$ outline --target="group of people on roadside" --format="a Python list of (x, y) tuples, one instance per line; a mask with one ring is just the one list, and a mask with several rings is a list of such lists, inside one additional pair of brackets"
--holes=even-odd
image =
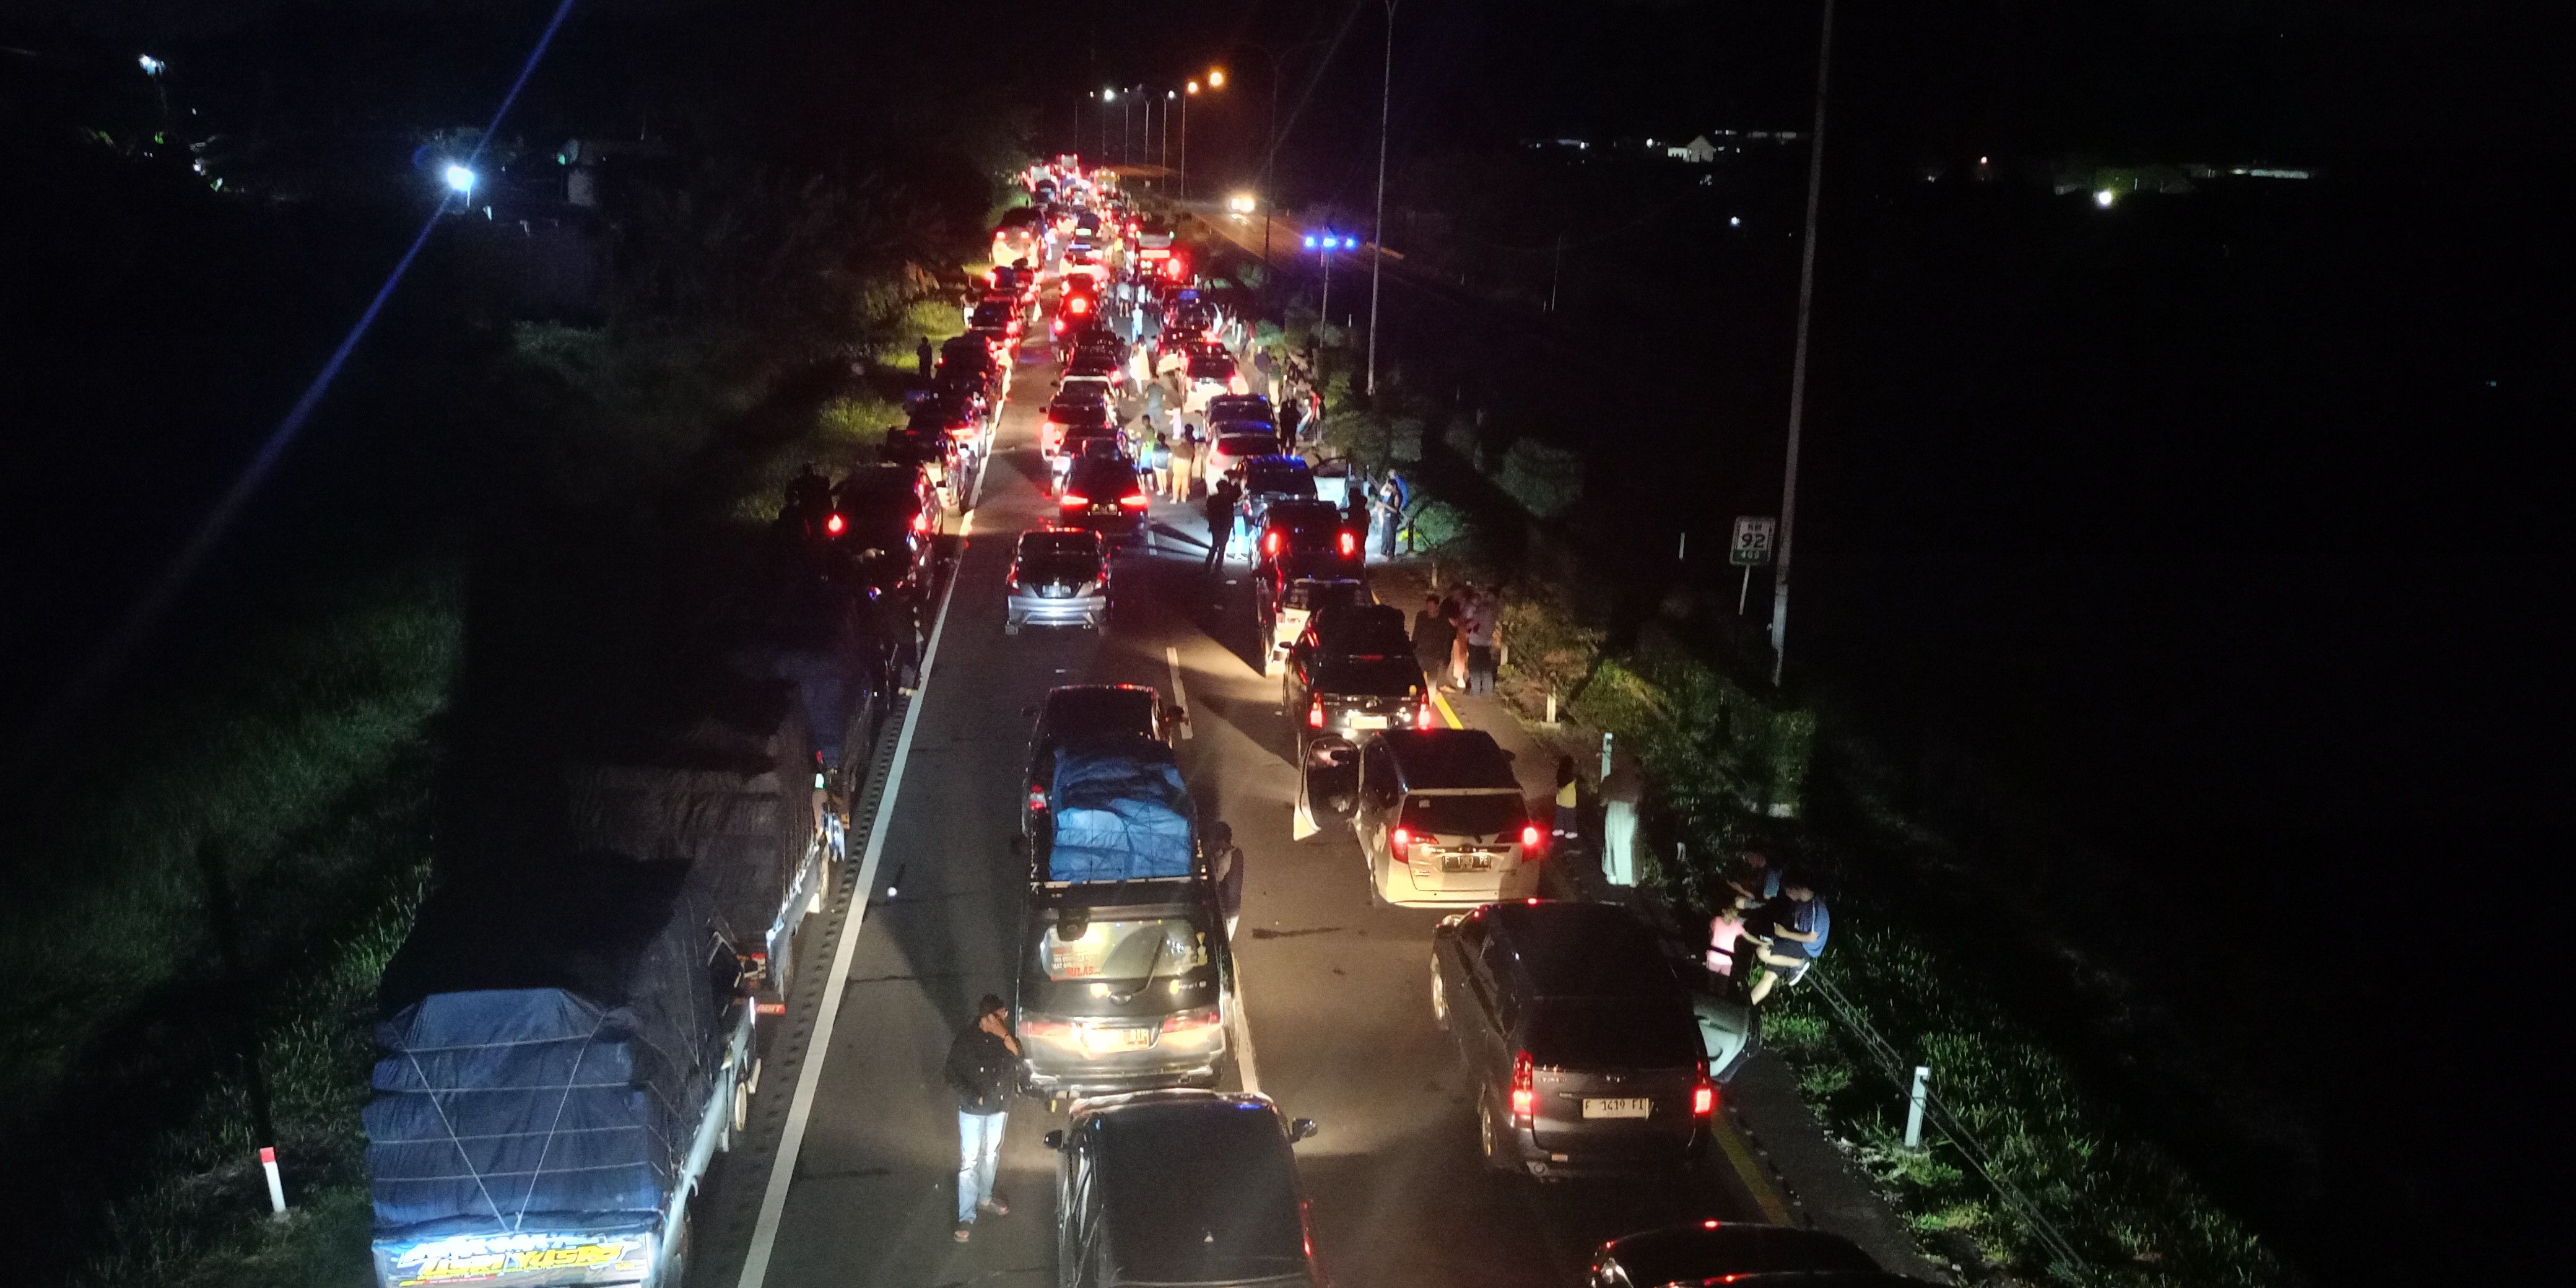
[(1500, 592), (1461, 581), (1444, 594), (1426, 594), (1423, 607), (1415, 615), (1412, 635), (1417, 657), (1427, 675), (1445, 677), (1444, 688), (1468, 694), (1489, 695), (1494, 691), (1497, 641), (1501, 614)]
[(1795, 870), (1784, 871), (1759, 850), (1741, 854), (1736, 867), (1712, 893), (1713, 914), (1705, 965), (1713, 984), (1725, 989), (1742, 988), (1753, 966), (1761, 968), (1746, 997), (1757, 1006), (1782, 984), (1795, 986), (1825, 951), (1831, 932), (1830, 910), (1810, 877)]

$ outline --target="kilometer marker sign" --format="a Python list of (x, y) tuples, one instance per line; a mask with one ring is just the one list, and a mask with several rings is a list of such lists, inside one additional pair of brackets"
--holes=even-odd
[(1730, 554), (1730, 563), (1748, 568), (1770, 563), (1777, 519), (1765, 516), (1742, 516), (1735, 519)]

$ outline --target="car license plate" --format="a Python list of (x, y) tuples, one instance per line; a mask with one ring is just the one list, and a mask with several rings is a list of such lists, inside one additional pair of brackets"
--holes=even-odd
[(1350, 727), (1357, 729), (1386, 729), (1389, 724), (1389, 718), (1381, 714), (1353, 714), (1349, 720)]
[(1118, 506), (1113, 503), (1095, 503), (1091, 508), (1091, 513), (1095, 515), (1114, 515), (1118, 513)]
[(1637, 1119), (1650, 1117), (1652, 1100), (1645, 1098), (1585, 1098), (1583, 1102), (1583, 1116), (1588, 1119), (1619, 1118)]
[(1071, 596), (1071, 587), (1062, 585), (1045, 585), (1040, 588), (1040, 596), (1046, 598), (1062, 598)]
[(1151, 1046), (1157, 1030), (1144, 1027), (1119, 1027), (1115, 1028), (1089, 1028), (1084, 1031), (1084, 1046), (1094, 1053), (1104, 1053), (1137, 1050)]
[(1488, 871), (1492, 864), (1492, 856), (1480, 853), (1455, 853), (1443, 855), (1441, 864), (1443, 872)]

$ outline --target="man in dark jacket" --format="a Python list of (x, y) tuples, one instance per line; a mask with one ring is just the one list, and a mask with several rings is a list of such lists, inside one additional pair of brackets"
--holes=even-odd
[(977, 1020), (955, 1038), (946, 1062), (945, 1078), (958, 1097), (962, 1163), (958, 1175), (956, 1241), (967, 1242), (978, 1213), (1005, 1216), (1009, 1210), (993, 1188), (1011, 1098), (1019, 1089), (1022, 1077), (1021, 1050), (1009, 1027), (1009, 1006), (998, 996), (987, 994), (979, 1002)]
[(1240, 498), (1240, 490), (1231, 475), (1218, 479), (1204, 503), (1209, 532), (1208, 571), (1215, 572), (1222, 567), (1233, 535), (1235, 508)]

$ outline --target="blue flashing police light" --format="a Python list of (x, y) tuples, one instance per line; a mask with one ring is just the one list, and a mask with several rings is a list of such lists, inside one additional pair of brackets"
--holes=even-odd
[(1304, 238), (1305, 249), (1313, 249), (1317, 248), (1318, 240), (1315, 236), (1309, 235)]

